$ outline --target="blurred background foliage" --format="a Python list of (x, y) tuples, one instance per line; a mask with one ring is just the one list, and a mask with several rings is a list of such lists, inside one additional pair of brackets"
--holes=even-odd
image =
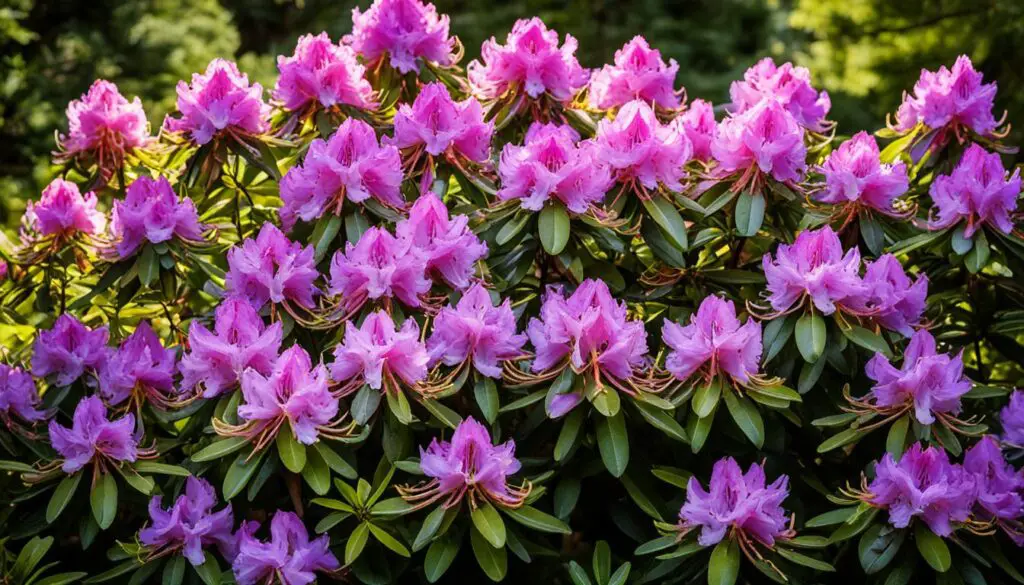
[[(727, 102), (729, 83), (759, 58), (768, 55), (810, 67), (816, 84), (828, 89), (833, 98), (832, 118), (839, 121), (842, 134), (879, 127), (917, 78), (921, 67), (934, 69), (966, 52), (988, 79), (999, 79), (998, 109), (1007, 109), (1011, 120), (1024, 121), (1024, 3), (1020, 0), (638, 0), (630, 2), (594, 0), (435, 0), (439, 10), (452, 16), (452, 31), (464, 41), (469, 62), (489, 33), (508, 30), (517, 18), (538, 15), (563, 34), (568, 32), (580, 39), (579, 59), (584, 66), (597, 67), (611, 60), (615, 50), (640, 31), (666, 56), (681, 62), (680, 79), (691, 97)], [(351, 0), (0, 0), (0, 224), (15, 224), (27, 198), (35, 198), (52, 175), (48, 156), (54, 145), (53, 128), (67, 129), (63, 109), (99, 76), (116, 82), (125, 96), (140, 95), (155, 130), (174, 105), (176, 82), (203, 68), (215, 56), (235, 55), (242, 70), (269, 89), (276, 78), (276, 55), (292, 52), (297, 35), (325, 30), (336, 40), (350, 29)], [(1011, 142), (1021, 141), (1017, 130)]]

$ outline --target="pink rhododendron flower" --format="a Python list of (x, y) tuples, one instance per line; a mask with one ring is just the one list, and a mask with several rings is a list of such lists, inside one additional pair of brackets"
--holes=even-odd
[(522, 348), (526, 341), (526, 335), (516, 334), (516, 320), (511, 308), (511, 300), (506, 298), (500, 306), (494, 306), (490, 294), (481, 284), (477, 283), (467, 290), (457, 304), (443, 308), (435, 317), (431, 336), (428, 341), (427, 346), (432, 363), (442, 362), (449, 366), (455, 366), (471, 358), (474, 366), (481, 374), (494, 378), (500, 378), (502, 374), (502, 361), (516, 358), (522, 354)]
[(662, 331), (663, 341), (672, 350), (667, 356), (665, 366), (678, 380), (687, 380), (699, 369), (708, 364), (707, 376), (712, 377), (721, 372), (741, 384), (745, 384), (760, 371), (759, 365), (762, 351), (761, 324), (751, 319), (740, 325), (733, 302), (714, 295), (705, 298), (695, 314), (691, 315), (690, 324), (685, 326), (666, 320)]
[(133, 149), (147, 145), (151, 139), (145, 112), (138, 96), (130, 102), (120, 94), (116, 85), (106, 80), (97, 79), (80, 99), (71, 101), (67, 106), (68, 134), (59, 136), (60, 146), (68, 156), (87, 155), (94, 159), (102, 172), (111, 173), (123, 163), (124, 154)]
[(35, 382), (30, 374), (21, 368), (0, 363), (0, 420), (10, 427), (12, 419), (15, 415), (25, 422), (32, 423), (45, 419), (48, 413), (39, 409), (41, 401)]
[(903, 365), (897, 370), (883, 354), (878, 353), (866, 364), (865, 374), (876, 383), (871, 392), (871, 398), (877, 406), (887, 408), (908, 405), (913, 407), (916, 420), (925, 426), (935, 422), (936, 414), (958, 414), (961, 407), (961, 397), (972, 389), (972, 383), (962, 376), (964, 366), (961, 355), (953, 356), (937, 353), (935, 338), (926, 330), (918, 330), (913, 335), (904, 353)]
[(570, 211), (577, 214), (586, 213), (591, 206), (600, 202), (613, 184), (610, 168), (598, 160), (597, 145), (592, 140), (580, 141), (580, 135), (570, 126), (534, 122), (527, 131), (523, 145), (506, 144), (502, 151), (499, 168), (501, 187), (497, 195), (500, 200), (519, 199), (523, 208), (532, 211), (540, 211), (549, 200), (559, 200)]
[(894, 214), (893, 204), (896, 198), (906, 193), (909, 187), (907, 169), (902, 161), (886, 164), (881, 163), (879, 147), (874, 137), (865, 132), (859, 132), (831, 153), (821, 167), (826, 182), (823, 190), (814, 196), (817, 201), (832, 204), (845, 204), (856, 203), (888, 215)]
[(692, 159), (707, 162), (712, 159), (712, 143), (716, 134), (718, 125), (716, 121), (713, 107), (711, 103), (700, 99), (695, 99), (687, 107), (674, 121), (678, 132), (686, 136), (692, 147)]
[(928, 279), (926, 275), (922, 275), (912, 282), (903, 269), (899, 261), (891, 254), (884, 254), (876, 260), (867, 264), (863, 282), (870, 295), (875, 319), (880, 325), (908, 337), (913, 334), (913, 327), (920, 323), (926, 306)]
[(346, 243), (345, 250), (336, 252), (331, 262), (330, 272), (331, 276), (329, 293), (340, 296), (347, 312), (355, 311), (367, 301), (385, 298), (396, 298), (409, 307), (421, 306), (420, 297), (430, 290), (431, 282), (425, 275), (427, 259), (421, 250), (408, 239), (395, 237), (384, 228), (372, 227), (362, 234), (356, 244)]
[(313, 104), (327, 108), (338, 105), (345, 105), (363, 109), (374, 109), (377, 105), (373, 88), (365, 77), (365, 68), (358, 60), (354, 51), (348, 45), (332, 43), (327, 32), (315, 36), (310, 34), (300, 36), (292, 57), (278, 56), (277, 65), (280, 74), (273, 92), (274, 98), (283, 102), (284, 108), (293, 111), (304, 110)]
[(1002, 440), (1011, 445), (1019, 447), (1024, 447), (1024, 391), (1018, 390), (1011, 394), (1008, 404), (1000, 410), (999, 418), (1002, 429), (1003, 429)]
[(201, 385), (203, 398), (213, 398), (237, 384), (242, 373), (250, 368), (265, 376), (271, 374), (282, 340), (282, 324), (279, 320), (267, 327), (257, 312), (246, 300), (236, 297), (230, 297), (220, 302), (215, 311), (215, 332), (210, 332), (199, 320), (192, 320), (189, 330), (188, 345), (190, 351), (182, 356), (179, 367), (182, 376), (181, 389), (187, 390)]
[(719, 124), (712, 146), (712, 153), (723, 171), (730, 173), (753, 173), (760, 172), (780, 182), (799, 182), (806, 169), (806, 148), (803, 141), (803, 129), (798, 122), (778, 101), (766, 99), (744, 110), (727, 117)]
[(235, 581), (240, 585), (256, 585), (280, 580), (281, 585), (308, 585), (316, 581), (316, 573), (337, 571), (340, 567), (339, 561), (329, 549), (330, 537), (325, 534), (311, 541), (307, 530), (298, 516), (294, 513), (279, 510), (274, 513), (270, 528), (270, 540), (266, 542), (256, 539), (254, 535), (260, 524), (254, 521), (246, 521), (236, 534), (237, 554), (231, 563)]
[(58, 386), (67, 386), (82, 376), (88, 370), (95, 372), (103, 367), (108, 355), (107, 342), (110, 334), (106, 326), (93, 330), (87, 327), (70, 314), (66, 313), (57, 318), (51, 330), (41, 330), (34, 346), (32, 365), (33, 374), (39, 378), (53, 375)]
[(247, 75), (241, 73), (234, 62), (218, 58), (211, 61), (203, 74), (193, 74), (191, 85), (182, 80), (177, 83), (177, 108), (181, 118), (168, 117), (165, 121), (165, 128), (172, 132), (187, 133), (195, 144), (203, 145), (222, 133), (245, 136), (263, 134), (268, 130), (270, 109), (263, 99), (263, 87), (258, 83), (250, 84)]
[(273, 428), (286, 420), (296, 440), (305, 445), (311, 445), (318, 440), (319, 428), (330, 425), (338, 414), (339, 408), (338, 398), (331, 394), (327, 369), (321, 364), (313, 366), (309, 355), (302, 347), (295, 345), (282, 352), (268, 377), (251, 368), (247, 369), (241, 375), (241, 390), (244, 402), (238, 408), (238, 415), (243, 420), (256, 422), (258, 428)]
[(681, 179), (685, 176), (684, 166), (692, 155), (692, 147), (685, 135), (679, 133), (676, 124), (662, 125), (651, 108), (647, 103), (637, 100), (628, 103), (620, 109), (613, 120), (603, 119), (599, 122), (595, 141), (597, 145), (597, 158), (612, 169), (617, 181), (624, 184), (638, 182), (647, 190), (656, 191), (660, 184), (673, 191), (682, 191)]
[(1024, 471), (1017, 470), (1005, 460), (997, 440), (990, 435), (986, 435), (965, 453), (963, 466), (965, 471), (973, 476), (977, 491), (977, 504), (983, 511), (982, 515), (986, 518), (993, 518), (1006, 521), (1012, 521), (1024, 517)]
[(962, 522), (968, 519), (975, 498), (976, 488), (972, 474), (965, 472), (961, 466), (950, 463), (946, 452), (940, 447), (930, 447), (923, 450), (917, 442), (896, 462), (891, 454), (887, 453), (875, 468), (876, 477), (867, 488), (871, 496), (870, 504), (889, 510), (889, 523), (896, 528), (906, 528), (914, 517), (920, 517), (934, 534), (945, 537), (953, 532), (952, 522)]
[(766, 477), (761, 465), (753, 463), (745, 474), (736, 461), (731, 456), (716, 461), (706, 492), (697, 477), (691, 477), (688, 483), (686, 501), (678, 514), (683, 527), (690, 530), (699, 527), (698, 544), (708, 547), (716, 544), (726, 537), (730, 529), (736, 530), (768, 547), (773, 547), (776, 539), (787, 535), (788, 516), (781, 504), (789, 496), (788, 475), (780, 475), (774, 482), (766, 485)]
[(604, 110), (620, 107), (635, 99), (650, 103), (662, 108), (671, 110), (680, 107), (680, 97), (674, 87), (675, 79), (680, 65), (672, 58), (667, 65), (657, 49), (652, 49), (644, 37), (637, 35), (614, 54), (614, 65), (605, 64), (602, 69), (594, 71), (590, 79), (589, 90), (589, 103), (592, 108)]
[(350, 321), (346, 323), (344, 341), (334, 349), (335, 361), (330, 365), (332, 378), (337, 381), (346, 381), (358, 376), (372, 388), (378, 390), (389, 387), (388, 381), (394, 381), (396, 376), (410, 386), (426, 378), (429, 358), (424, 344), (420, 339), (420, 328), (414, 319), (408, 317), (397, 331), (390, 315), (380, 310), (367, 316), (360, 328)]
[(387, 54), (391, 66), (403, 74), (420, 71), (420, 62), (424, 61), (446, 67), (454, 64), (456, 40), (449, 35), (449, 16), (439, 15), (433, 3), (424, 4), (421, 0), (375, 0), (370, 8), (363, 12), (356, 8), (352, 12), (353, 28), (352, 33), (344, 38), (344, 42), (350, 45), (369, 63), (374, 63)]
[(118, 419), (111, 421), (107, 419), (107, 408), (98, 396), (89, 396), (82, 399), (75, 408), (72, 427), (68, 429), (52, 419), (49, 424), (49, 435), (52, 446), (64, 460), (61, 469), (68, 474), (74, 473), (98, 457), (106, 458), (115, 462), (124, 461), (134, 462), (137, 457), (137, 444), (135, 434), (135, 419), (133, 414), (127, 414)]
[(164, 348), (159, 338), (153, 331), (148, 322), (142, 321), (131, 335), (123, 341), (119, 349), (112, 353), (100, 370), (99, 381), (99, 392), (109, 405), (117, 405), (128, 399), (136, 391), (159, 402), (175, 390), (173, 378), (176, 371), (176, 356), (174, 351)]
[(908, 131), (921, 122), (930, 129), (938, 129), (950, 126), (964, 126), (982, 136), (990, 136), (999, 124), (992, 114), (997, 87), (996, 82), (982, 83), (983, 74), (975, 70), (968, 55), (960, 55), (951, 70), (943, 66), (935, 73), (923, 69), (911, 95), (906, 95), (896, 115), (898, 131)]
[(792, 245), (780, 244), (774, 258), (771, 253), (766, 253), (763, 259), (763, 268), (767, 282), (768, 299), (775, 312), (784, 313), (808, 299), (825, 315), (831, 315), (838, 308), (853, 309), (862, 306), (867, 290), (859, 275), (860, 255), (856, 247), (844, 253), (838, 236), (829, 225), (816, 230), (806, 230), (800, 233)]
[(97, 200), (94, 192), (88, 192), (83, 196), (75, 183), (56, 178), (44, 189), (39, 202), (27, 202), (25, 215), (31, 230), (43, 236), (72, 236), (77, 233), (98, 234), (102, 232), (106, 224), (106, 217), (96, 209)]
[(401, 208), (405, 203), (400, 190), (403, 177), (399, 151), (392, 145), (380, 145), (372, 126), (361, 120), (348, 117), (327, 141), (320, 139), (313, 140), (301, 165), (297, 165), (288, 171), (282, 180), (280, 190), (283, 205), (279, 211), (283, 226), (290, 230), (297, 218), (312, 221), (329, 211), (339, 215), (346, 198), (357, 204), (373, 197), (385, 205)]
[(538, 18), (517, 20), (504, 45), (500, 45), (494, 37), (484, 42), (481, 48), (481, 58), (468, 64), (467, 73), (474, 94), (482, 99), (497, 99), (509, 91), (521, 88), (532, 98), (536, 99), (546, 92), (556, 101), (567, 102), (588, 82), (588, 72), (578, 63), (575, 53), (579, 42), (570, 35), (566, 35), (564, 44), (559, 48), (559, 37), (557, 31), (551, 30)]
[(146, 241), (154, 244), (168, 241), (175, 237), (189, 241), (202, 241), (205, 227), (199, 223), (197, 211), (193, 202), (187, 197), (180, 201), (167, 179), (162, 176), (156, 179), (141, 175), (128, 188), (124, 200), (114, 200), (111, 224), (111, 232), (117, 242), (115, 248), (122, 259), (134, 254)]
[(265, 223), (255, 240), (248, 238), (228, 251), (227, 257), (229, 269), (225, 281), (226, 290), (231, 294), (245, 298), (257, 309), (262, 308), (267, 302), (280, 303), (287, 300), (306, 308), (314, 308), (314, 296), (319, 292), (314, 283), (319, 276), (314, 261), (314, 246), (303, 247), (300, 243), (291, 241), (273, 224)]
[(205, 562), (204, 548), (216, 545), (224, 557), (233, 558), (235, 551), (235, 539), (232, 533), (233, 525), (232, 509), (230, 504), (217, 512), (212, 511), (218, 501), (215, 489), (206, 480), (190, 475), (186, 481), (184, 493), (178, 496), (171, 507), (167, 509), (162, 508), (162, 496), (154, 496), (149, 503), (150, 524), (139, 532), (139, 541), (146, 546), (163, 551), (178, 550), (194, 566), (198, 567)]
[(443, 201), (432, 192), (426, 190), (410, 209), (408, 218), (399, 221), (396, 227), (397, 238), (409, 241), (426, 258), (426, 272), (437, 280), (442, 279), (452, 287), (460, 290), (468, 287), (477, 262), (486, 257), (488, 248), (468, 226), (468, 217), (460, 214), (449, 219), (449, 212)]
[(826, 118), (832, 104), (826, 91), (817, 92), (810, 83), (810, 71), (804, 67), (794, 67), (789, 61), (778, 67), (770, 57), (766, 57), (747, 70), (742, 81), (733, 81), (730, 87), (731, 109), (734, 113), (742, 113), (754, 107), (763, 99), (770, 98), (781, 104), (797, 121), (803, 127), (814, 132), (822, 132), (828, 128)]
[(448, 152), (479, 163), (487, 162), (490, 156), (490, 143), (494, 128), (494, 121), (485, 122), (483, 110), (479, 102), (472, 96), (460, 102), (454, 101), (445, 85), (438, 81), (422, 87), (413, 104), (400, 104), (394, 119), (394, 137), (391, 143), (401, 149), (421, 146), (432, 156), (436, 157)]
[(969, 238), (985, 224), (1008, 235), (1013, 229), (1014, 223), (1012, 216), (1017, 208), (1017, 199), (1022, 189), (1020, 170), (1015, 168), (1012, 175), (1006, 171), (998, 154), (986, 152), (982, 146), (971, 144), (951, 174), (936, 176), (932, 183), (929, 192), (935, 205), (934, 214), (929, 221), (929, 228), (934, 230), (943, 229), (965, 221), (964, 235)]

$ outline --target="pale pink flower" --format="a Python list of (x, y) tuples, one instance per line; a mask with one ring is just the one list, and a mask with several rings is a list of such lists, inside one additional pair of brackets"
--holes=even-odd
[(836, 205), (856, 203), (888, 215), (896, 213), (893, 207), (895, 199), (907, 192), (909, 185), (907, 170), (904, 162), (884, 163), (880, 162), (880, 151), (876, 139), (866, 132), (859, 132), (843, 143), (829, 155), (821, 167), (826, 182), (823, 190), (814, 196), (817, 201)]
[(667, 65), (657, 49), (652, 49), (644, 37), (637, 35), (614, 54), (614, 65), (606, 65), (592, 74), (589, 86), (589, 104), (596, 109), (605, 110), (619, 107), (635, 99), (650, 103), (665, 109), (671, 110), (680, 107), (680, 97), (674, 87), (675, 79), (680, 65), (672, 58)]
[(677, 131), (685, 135), (692, 145), (692, 159), (707, 162), (712, 159), (712, 145), (717, 129), (717, 124), (712, 103), (699, 99), (694, 99), (686, 108), (682, 114), (675, 118), (674, 122), (677, 126)]

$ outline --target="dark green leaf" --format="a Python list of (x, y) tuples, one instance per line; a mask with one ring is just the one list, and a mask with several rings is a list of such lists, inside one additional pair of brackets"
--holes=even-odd
[(58, 485), (50, 499), (46, 510), (45, 517), (47, 523), (52, 523), (63, 511), (71, 500), (78, 486), (83, 474), (82, 472), (77, 472), (73, 474), (65, 477)]
[(735, 539), (728, 538), (719, 542), (712, 551), (708, 567), (707, 579), (708, 585), (734, 585), (738, 577), (741, 557), (741, 551)]
[(555, 256), (562, 252), (568, 242), (570, 233), (570, 220), (565, 208), (560, 204), (548, 204), (539, 212), (538, 223), (539, 236), (544, 250), (549, 254)]
[(795, 331), (797, 346), (804, 360), (809, 363), (817, 362), (824, 352), (827, 337), (825, 321), (818, 313), (810, 312), (803, 315), (797, 320)]
[(629, 444), (624, 415), (621, 411), (614, 417), (598, 417), (595, 422), (597, 439), (600, 454), (605, 466), (613, 476), (620, 477), (626, 469), (629, 459)]

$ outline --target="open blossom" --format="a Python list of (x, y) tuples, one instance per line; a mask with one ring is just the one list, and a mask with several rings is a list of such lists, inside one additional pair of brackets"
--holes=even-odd
[(822, 314), (831, 315), (839, 307), (860, 306), (867, 290), (859, 275), (860, 255), (856, 247), (844, 253), (838, 236), (829, 225), (816, 230), (806, 230), (800, 233), (792, 245), (780, 244), (774, 257), (770, 253), (764, 254), (763, 265), (769, 294), (768, 299), (774, 310), (780, 313), (786, 312), (807, 297)]
[(803, 139), (804, 132), (797, 119), (776, 100), (764, 99), (751, 107), (727, 117), (719, 124), (712, 146), (712, 154), (724, 171), (732, 173), (739, 172), (748, 172), (754, 168), (780, 182), (799, 182), (805, 171), (806, 148)]
[(314, 283), (319, 276), (314, 261), (314, 251), (312, 246), (303, 247), (300, 243), (291, 241), (273, 224), (265, 223), (255, 240), (248, 238), (228, 251), (227, 257), (229, 269), (225, 281), (226, 290), (231, 294), (245, 298), (257, 309), (262, 308), (267, 302), (280, 303), (287, 300), (306, 308), (312, 308), (317, 290)]
[(97, 79), (80, 99), (71, 101), (67, 106), (68, 134), (59, 138), (61, 148), (70, 155), (87, 153), (93, 157), (101, 168), (109, 171), (120, 165), (126, 151), (146, 145), (151, 139), (145, 112), (140, 99), (136, 97), (130, 102), (120, 94), (116, 85), (106, 80)]
[(1012, 216), (1017, 206), (1017, 199), (1023, 189), (1019, 169), (1014, 169), (1012, 175), (1006, 171), (998, 154), (986, 152), (984, 148), (976, 144), (971, 144), (951, 174), (936, 176), (932, 183), (929, 192), (935, 205), (934, 215), (929, 222), (929, 228), (934, 230), (946, 228), (965, 220), (964, 235), (969, 238), (985, 224), (1008, 235), (1013, 229), (1014, 225)]
[(162, 496), (154, 496), (149, 503), (150, 524), (139, 532), (139, 540), (143, 545), (161, 550), (180, 549), (182, 555), (194, 566), (201, 566), (205, 561), (204, 548), (216, 545), (225, 557), (232, 558), (235, 551), (235, 539), (232, 533), (233, 525), (232, 509), (230, 504), (215, 513), (213, 509), (218, 502), (215, 489), (205, 480), (190, 475), (186, 481), (184, 493), (178, 496), (171, 507), (167, 509), (162, 508)]
[(397, 148), (392, 145), (380, 145), (372, 127), (364, 121), (354, 118), (347, 118), (327, 141), (320, 139), (313, 140), (301, 165), (297, 165), (288, 171), (281, 182), (280, 193), (283, 205), (278, 211), (285, 229), (291, 229), (297, 218), (310, 222), (329, 211), (339, 215), (346, 198), (355, 203), (360, 203), (372, 197), (384, 204), (395, 207), (405, 207), (400, 189), (402, 178), (401, 159)]
[(346, 322), (344, 341), (336, 347), (334, 353), (335, 361), (330, 365), (332, 378), (337, 381), (346, 381), (358, 376), (373, 389), (379, 390), (396, 376), (410, 386), (426, 378), (429, 358), (426, 349), (420, 338), (419, 326), (414, 319), (408, 317), (397, 331), (391, 316), (381, 310), (367, 316), (360, 327), (350, 321)]
[(340, 568), (340, 562), (329, 549), (330, 537), (325, 534), (311, 541), (307, 530), (298, 516), (293, 513), (280, 510), (274, 513), (270, 528), (270, 540), (266, 542), (256, 539), (254, 535), (260, 524), (253, 521), (244, 522), (237, 535), (237, 553), (232, 562), (233, 575), (238, 585), (255, 585), (274, 581), (276, 576), (282, 585), (307, 585), (316, 581), (316, 572), (333, 572)]
[(903, 364), (899, 370), (882, 354), (878, 353), (866, 364), (865, 374), (876, 383), (871, 392), (871, 397), (877, 406), (886, 407), (912, 406), (918, 423), (929, 425), (935, 422), (935, 414), (957, 414), (961, 407), (961, 397), (971, 389), (972, 383), (963, 376), (962, 356), (937, 353), (935, 338), (927, 331), (922, 329), (914, 333), (904, 354)]
[(906, 528), (914, 517), (920, 517), (935, 535), (946, 537), (953, 532), (952, 522), (963, 522), (969, 517), (975, 498), (976, 488), (973, 476), (958, 465), (951, 464), (944, 449), (937, 447), (922, 448), (919, 442), (904, 453), (897, 464), (891, 453), (887, 453), (875, 468), (876, 477), (868, 487), (872, 505), (888, 509), (890, 524), (897, 528)]
[(726, 537), (729, 530), (734, 529), (768, 547), (774, 546), (775, 540), (787, 534), (788, 515), (780, 504), (789, 496), (788, 475), (780, 475), (774, 482), (766, 485), (766, 477), (762, 466), (754, 462), (744, 474), (738, 463), (731, 456), (716, 461), (706, 492), (697, 477), (691, 477), (688, 483), (686, 501), (678, 514), (684, 529), (701, 528), (697, 543), (706, 547), (714, 545)]
[(894, 200), (908, 191), (909, 183), (907, 170), (903, 161), (881, 164), (879, 147), (874, 137), (862, 131), (843, 143), (828, 156), (821, 169), (825, 177), (825, 188), (814, 196), (817, 201), (832, 204), (856, 203), (885, 214), (892, 214)]
[(137, 443), (135, 435), (135, 416), (129, 413), (118, 419), (111, 421), (107, 418), (107, 408), (98, 396), (89, 396), (82, 399), (75, 408), (72, 427), (68, 428), (51, 419), (49, 425), (49, 435), (52, 446), (64, 460), (62, 466), (64, 472), (70, 474), (81, 469), (96, 457), (103, 457), (115, 461), (125, 461), (134, 462), (137, 457)]
[(610, 168), (597, 160), (597, 147), (593, 140), (580, 141), (580, 135), (570, 126), (534, 122), (527, 131), (523, 145), (506, 144), (501, 154), (499, 169), (501, 187), (497, 195), (500, 200), (519, 199), (523, 209), (539, 212), (550, 199), (560, 201), (570, 212), (583, 215), (592, 205), (599, 203), (613, 184)]
[(211, 61), (204, 74), (193, 74), (191, 84), (179, 80), (177, 87), (177, 108), (181, 118), (168, 117), (165, 121), (165, 127), (172, 132), (187, 133), (196, 144), (202, 145), (211, 141), (215, 136), (225, 132), (235, 135), (258, 135), (268, 131), (270, 108), (263, 100), (263, 87), (258, 83), (250, 84), (247, 75), (241, 73), (234, 62), (218, 58)]
[(521, 18), (514, 25), (504, 45), (500, 45), (494, 37), (484, 42), (481, 48), (481, 58), (468, 64), (467, 73), (474, 94), (483, 99), (497, 99), (509, 91), (520, 87), (532, 98), (537, 98), (546, 92), (556, 101), (567, 102), (589, 81), (587, 71), (581, 67), (575, 55), (579, 42), (569, 34), (560, 48), (558, 31), (550, 30), (538, 17), (527, 20)]
[(975, 70), (969, 56), (960, 55), (951, 70), (943, 66), (935, 73), (923, 69), (911, 95), (904, 95), (904, 100), (897, 112), (897, 131), (908, 131), (921, 122), (930, 129), (938, 129), (953, 125), (962, 125), (983, 136), (992, 134), (998, 124), (992, 113), (997, 87), (996, 82), (982, 83), (983, 74)]
[(977, 490), (977, 506), (983, 509), (985, 517), (1011, 521), (1024, 517), (1024, 471), (1017, 470), (1005, 460), (998, 442), (994, 437), (987, 435), (965, 453), (963, 466), (965, 471), (973, 475)]
[(331, 276), (329, 292), (335, 295), (340, 295), (347, 311), (352, 311), (363, 305), (368, 299), (396, 298), (409, 307), (420, 307), (420, 296), (430, 290), (431, 282), (425, 275), (426, 259), (422, 251), (408, 239), (395, 237), (384, 228), (374, 226), (367, 230), (354, 245), (350, 242), (346, 243), (345, 250), (336, 252), (331, 262), (330, 272)]
[(742, 81), (733, 81), (730, 87), (730, 96), (732, 100), (732, 112), (741, 113), (753, 108), (762, 100), (768, 98), (780, 103), (796, 120), (802, 127), (815, 132), (824, 131), (828, 125), (825, 119), (832, 104), (826, 91), (817, 92), (810, 83), (810, 71), (804, 67), (794, 67), (789, 61), (778, 66), (770, 57), (766, 57), (747, 70)]
[(56, 178), (44, 189), (39, 202), (27, 202), (25, 214), (31, 229), (43, 236), (71, 236), (77, 233), (98, 234), (103, 231), (107, 221), (102, 212), (96, 210), (97, 198), (93, 192), (88, 192), (83, 196), (75, 183)]
[(286, 418), (295, 439), (306, 446), (317, 442), (319, 427), (332, 424), (339, 410), (338, 398), (332, 395), (326, 368), (321, 364), (313, 366), (309, 355), (302, 347), (295, 345), (282, 352), (268, 377), (251, 368), (246, 370), (241, 375), (241, 389), (244, 403), (238, 407), (238, 416), (245, 421), (256, 421), (265, 428), (271, 427)]
[(441, 278), (452, 287), (460, 290), (468, 287), (475, 270), (475, 264), (487, 255), (488, 247), (468, 226), (469, 217), (460, 214), (450, 218), (448, 210), (443, 201), (432, 192), (426, 191), (416, 201), (410, 210), (408, 218), (401, 220), (395, 227), (398, 238), (408, 241), (426, 257), (426, 274)]
[(56, 383), (61, 386), (69, 385), (88, 371), (96, 372), (102, 367), (108, 357), (107, 346), (109, 332), (106, 326), (92, 330), (69, 314), (66, 313), (57, 318), (51, 330), (41, 330), (34, 346), (32, 365), (33, 374), (38, 377), (54, 376)]
[(692, 159), (707, 162), (712, 159), (712, 145), (718, 126), (716, 121), (713, 107), (711, 103), (700, 99), (694, 99), (687, 107), (674, 121), (678, 132), (686, 136), (692, 147)]
[(761, 324), (751, 319), (740, 325), (733, 302), (714, 295), (705, 298), (687, 326), (666, 320), (662, 333), (664, 342), (671, 350), (666, 359), (666, 369), (680, 380), (687, 380), (700, 368), (709, 364), (708, 376), (716, 376), (720, 371), (742, 385), (759, 373), (762, 348)]
[(446, 67), (454, 64), (455, 39), (449, 35), (449, 16), (439, 15), (433, 3), (424, 4), (421, 0), (374, 0), (373, 4), (364, 13), (355, 7), (352, 12), (353, 28), (352, 33), (344, 38), (344, 42), (351, 46), (370, 64), (387, 54), (391, 66), (403, 74), (420, 71), (420, 62), (424, 61)]
[(660, 184), (673, 191), (682, 191), (681, 180), (685, 174), (683, 167), (691, 157), (692, 147), (685, 135), (678, 132), (677, 126), (673, 124), (663, 125), (657, 118), (654, 111), (646, 102), (636, 100), (628, 103), (620, 109), (613, 120), (603, 119), (599, 122), (595, 140), (597, 145), (597, 158), (612, 169), (617, 181), (624, 184), (637, 181), (648, 190), (655, 191)]
[(1019, 447), (1024, 447), (1024, 391), (1018, 390), (1013, 392), (1007, 405), (1001, 409), (999, 416), (1000, 423), (1003, 429), (1002, 440), (1011, 445)]
[(284, 108), (293, 111), (304, 110), (313, 103), (328, 108), (338, 105), (346, 105), (364, 109), (373, 109), (377, 106), (373, 88), (365, 77), (365, 67), (360, 64), (354, 51), (347, 45), (333, 43), (327, 33), (316, 35), (308, 34), (300, 37), (292, 56), (277, 56), (277, 66), (280, 74), (273, 92), (274, 98), (283, 102)]
[(9, 423), (15, 414), (24, 422), (32, 423), (46, 418), (47, 413), (39, 409), (40, 403), (40, 397), (34, 380), (30, 374), (21, 368), (0, 363), (0, 420)]
[(188, 346), (190, 351), (182, 356), (179, 367), (182, 376), (181, 389), (187, 390), (201, 385), (203, 398), (212, 398), (237, 384), (243, 371), (250, 368), (266, 376), (271, 374), (282, 340), (282, 324), (279, 320), (267, 327), (257, 312), (246, 300), (230, 296), (216, 307), (214, 332), (209, 331), (199, 320), (193, 320), (189, 329)]
[(119, 349), (113, 352), (100, 370), (99, 381), (99, 392), (109, 405), (116, 405), (126, 400), (137, 390), (147, 395), (166, 395), (175, 391), (173, 378), (176, 371), (176, 355), (174, 351), (164, 348), (159, 338), (153, 331), (148, 322), (142, 321), (131, 335), (123, 341)]
[(494, 306), (489, 292), (478, 282), (468, 289), (457, 304), (440, 309), (434, 320), (433, 331), (427, 345), (432, 364), (442, 362), (450, 366), (458, 365), (471, 358), (474, 366), (481, 374), (499, 379), (502, 374), (502, 361), (512, 359), (521, 355), (527, 336), (516, 333), (516, 320), (511, 308), (511, 300), (506, 298), (500, 306)]
[(662, 58), (659, 50), (651, 48), (647, 40), (643, 36), (637, 35), (614, 54), (614, 65), (605, 64), (602, 69), (594, 71), (591, 77), (589, 87), (589, 104), (596, 109), (605, 110), (619, 107), (635, 99), (650, 103), (662, 108), (671, 110), (680, 107), (680, 98), (673, 85), (680, 66), (675, 59), (670, 59), (667, 65)]
[(876, 260), (867, 264), (863, 282), (871, 298), (870, 302), (875, 320), (885, 328), (898, 332), (907, 337), (913, 335), (914, 327), (920, 323), (926, 306), (928, 279), (926, 275), (921, 275), (914, 282), (907, 276), (900, 263), (893, 254), (884, 254)]
[(494, 128), (494, 121), (485, 122), (482, 106), (474, 97), (458, 102), (454, 101), (445, 85), (439, 82), (433, 82), (423, 87), (412, 104), (400, 104), (394, 119), (394, 137), (392, 143), (400, 149), (421, 146), (432, 156), (439, 156), (448, 151), (479, 163), (486, 162), (490, 156), (490, 143)]
[(123, 258), (130, 256), (145, 242), (156, 244), (170, 240), (174, 237), (191, 241), (202, 240), (205, 227), (199, 223), (197, 211), (193, 202), (188, 197), (179, 200), (172, 187), (164, 176), (154, 179), (141, 175), (127, 189), (124, 200), (114, 200), (110, 230), (116, 240), (117, 253)]

